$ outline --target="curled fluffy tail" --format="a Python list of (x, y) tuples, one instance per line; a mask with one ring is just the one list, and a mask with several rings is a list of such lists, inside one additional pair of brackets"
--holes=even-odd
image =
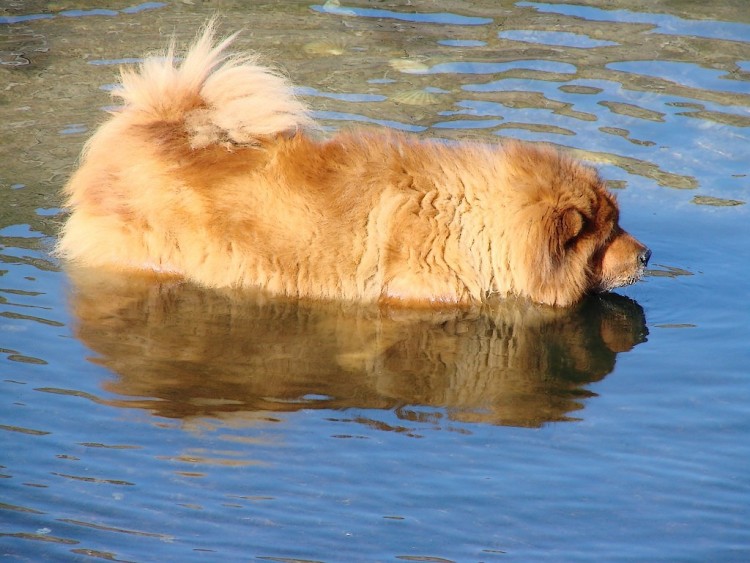
[(112, 94), (123, 99), (126, 112), (138, 112), (145, 121), (184, 121), (193, 149), (217, 143), (229, 143), (243, 145), (257, 145), (262, 138), (290, 132), (312, 124), (307, 107), (294, 97), (290, 83), (281, 74), (258, 64), (255, 54), (231, 55), (225, 53), (237, 34), (216, 43), (214, 39), (214, 21), (208, 23), (181, 61), (176, 58), (173, 40), (164, 56), (148, 58), (135, 69), (123, 69), (121, 73), (121, 86)]

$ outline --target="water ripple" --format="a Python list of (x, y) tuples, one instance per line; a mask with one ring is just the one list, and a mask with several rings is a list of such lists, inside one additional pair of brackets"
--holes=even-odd
[(586, 6), (563, 4), (551, 4), (525, 1), (517, 2), (517, 6), (533, 8), (540, 12), (554, 13), (581, 18), (592, 21), (620, 22), (650, 24), (656, 28), (652, 32), (670, 35), (680, 35), (747, 42), (750, 37), (750, 25), (734, 22), (703, 20), (690, 20), (667, 14), (637, 12), (623, 9), (610, 10)]
[(425, 68), (405, 69), (401, 71), (410, 74), (496, 74), (518, 69), (542, 72), (565, 74), (575, 74), (577, 69), (573, 64), (563, 62), (547, 60), (515, 60), (504, 62), (484, 62), (460, 61), (441, 63)]
[(373, 124), (379, 125), (403, 131), (417, 132), (426, 131), (426, 127), (385, 119), (381, 119), (373, 118), (362, 115), (350, 113), (334, 111), (324, 111), (320, 110), (312, 112), (313, 117), (323, 120), (348, 121)]
[(111, 9), (91, 9), (87, 10), (83, 9), (67, 10), (61, 11), (56, 14), (31, 14), (8, 16), (0, 16), (0, 24), (10, 24), (33, 21), (43, 19), (53, 19), (59, 16), (74, 18), (80, 17), (101, 16), (113, 17), (122, 14), (134, 14), (139, 12), (161, 8), (168, 5), (164, 2), (147, 2), (117, 10)]
[(525, 30), (508, 30), (497, 33), (500, 38), (523, 42), (578, 48), (590, 48), (619, 45), (619, 43), (613, 41), (594, 39), (585, 34), (557, 31)]
[(302, 96), (310, 96), (328, 98), (348, 102), (377, 102), (386, 100), (387, 96), (361, 93), (346, 93), (326, 92), (310, 87), (298, 86), (300, 87), (295, 87), (295, 94)]
[(658, 60), (625, 61), (609, 63), (605, 67), (612, 70), (656, 78), (673, 82), (682, 86), (693, 88), (731, 92), (750, 95), (750, 82), (727, 78), (728, 72), (705, 68), (695, 63)]
[(399, 12), (390, 10), (342, 6), (336, 1), (329, 1), (324, 4), (310, 6), (314, 11), (328, 14), (348, 16), (356, 16), (370, 18), (378, 18), (393, 19), (415, 23), (458, 25), (474, 26), (490, 24), (493, 20), (488, 18), (464, 16), (452, 13)]

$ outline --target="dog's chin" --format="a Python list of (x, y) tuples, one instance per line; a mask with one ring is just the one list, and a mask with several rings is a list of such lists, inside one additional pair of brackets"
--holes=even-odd
[(601, 280), (591, 289), (591, 293), (594, 294), (606, 293), (616, 289), (634, 284), (642, 278), (645, 270), (642, 268), (636, 272), (629, 276), (620, 277), (611, 279), (605, 279)]

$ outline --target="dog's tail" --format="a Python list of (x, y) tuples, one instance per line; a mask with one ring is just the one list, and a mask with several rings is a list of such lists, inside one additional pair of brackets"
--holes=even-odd
[(112, 94), (125, 102), (124, 111), (140, 113), (144, 121), (183, 122), (192, 147), (199, 148), (218, 143), (227, 143), (241, 145), (257, 145), (265, 138), (294, 131), (313, 124), (307, 107), (296, 98), (287, 79), (277, 72), (258, 64), (256, 55), (229, 55), (226, 51), (236, 36), (236, 33), (217, 43), (214, 39), (215, 23), (212, 19), (204, 28), (181, 62), (175, 55), (174, 39), (163, 56), (146, 58), (136, 69), (122, 69), (121, 84)]

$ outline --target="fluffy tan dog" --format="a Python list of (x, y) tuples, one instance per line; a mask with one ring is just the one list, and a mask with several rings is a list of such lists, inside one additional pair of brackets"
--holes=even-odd
[(618, 226), (618, 208), (596, 171), (550, 148), (512, 142), (500, 146), (452, 145), (381, 131), (350, 131), (320, 142), (304, 132), (315, 125), (282, 76), (257, 64), (254, 56), (229, 56), (225, 52), (233, 37), (216, 44), (209, 24), (178, 66), (172, 45), (164, 57), (146, 59), (136, 71), (123, 70), (121, 87), (116, 93), (125, 103), (87, 142), (80, 167), (66, 187), (70, 215), (57, 248), (61, 257), (80, 265), (173, 274), (209, 287), (261, 287), (272, 293), (303, 297), (417, 305), (480, 303), (492, 295), (519, 295), (547, 304), (566, 306), (592, 291), (605, 291), (638, 280), (651, 252)]

